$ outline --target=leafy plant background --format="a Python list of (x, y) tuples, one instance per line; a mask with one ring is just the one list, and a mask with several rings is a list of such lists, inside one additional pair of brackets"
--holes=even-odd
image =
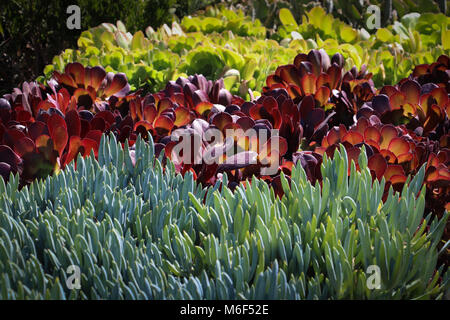
[[(126, 0), (122, 1), (104, 0), (51, 0), (47, 1), (9, 0), (2, 4), (0, 12), (0, 63), (2, 67), (0, 71), (0, 95), (12, 89), (19, 82), (32, 80), (42, 73), (44, 67), (52, 60), (53, 56), (66, 48), (74, 47), (82, 31), (98, 25), (103, 22), (110, 22), (114, 23), (118, 20), (123, 21), (129, 31), (135, 32), (144, 29), (149, 26), (157, 27), (163, 24), (172, 22), (175, 18), (175, 14), (182, 17), (218, 0)], [(66, 25), (66, 21), (69, 15), (65, 12), (70, 5), (78, 5), (81, 9), (81, 30), (69, 30)]]

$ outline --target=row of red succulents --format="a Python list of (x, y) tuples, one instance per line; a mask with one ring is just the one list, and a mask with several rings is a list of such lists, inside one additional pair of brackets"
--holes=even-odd
[(92, 152), (97, 153), (102, 133), (111, 131), (117, 132), (119, 136), (125, 131), (128, 123), (132, 127), (132, 121), (122, 118), (119, 112), (120, 106), (130, 98), (126, 96), (129, 90), (129, 86), (125, 75), (108, 73), (101, 67), (85, 68), (76, 62), (67, 66), (63, 74), (55, 73), (54, 78), (45, 86), (34, 82), (30, 83), (24, 82), (21, 89), (17, 88), (11, 93), (0, 99), (0, 174), (7, 180), (10, 173), (20, 173), (22, 185), (28, 183), (37, 178), (43, 178), (55, 171), (63, 168), (77, 156), (80, 152), (85, 156)]
[[(369, 159), (368, 165), (371, 170), (374, 179), (386, 179), (386, 195), (391, 185), (397, 191), (401, 190), (409, 175), (414, 175), (424, 164), (426, 168), (425, 182), (427, 189), (426, 212), (432, 212), (441, 216), (445, 210), (450, 210), (450, 124), (449, 120), (450, 110), (450, 57), (440, 56), (435, 63), (416, 66), (409, 77), (394, 85), (387, 85), (378, 90), (374, 88), (371, 76), (364, 68), (359, 72), (354, 68), (342, 75), (341, 55), (336, 55), (330, 60), (324, 52), (312, 50), (308, 55), (301, 54), (296, 57), (292, 65), (280, 66), (275, 73), (267, 78), (266, 96), (279, 89), (287, 91), (292, 99), (297, 103), (300, 110), (303, 103), (314, 99), (316, 107), (326, 112), (320, 119), (328, 119), (329, 115), (333, 114), (325, 135), (315, 136), (321, 139), (320, 145), (306, 138), (302, 146), (303, 150), (310, 148), (315, 153), (332, 157), (339, 144), (343, 144), (349, 154), (349, 162), (354, 161), (358, 169), (358, 156), (363, 145)], [(316, 162), (306, 172), (316, 172), (320, 180)], [(448, 223), (444, 237), (445, 241), (450, 238), (450, 229)], [(323, 125), (318, 121), (315, 131)]]
[[(300, 161), (311, 181), (321, 181), (320, 165), (324, 154), (332, 156), (339, 144), (343, 144), (358, 168), (358, 153), (365, 146), (373, 179), (386, 179), (386, 192), (390, 186), (399, 191), (409, 175), (414, 175), (422, 165), (426, 164), (427, 209), (440, 215), (450, 205), (449, 126), (450, 58), (442, 55), (434, 64), (417, 66), (408, 78), (395, 85), (376, 89), (366, 68), (345, 70), (343, 55), (337, 54), (330, 58), (323, 50), (313, 50), (306, 54), (298, 54), (292, 64), (278, 67), (274, 74), (269, 75), (261, 97), (248, 101), (230, 94), (224, 87), (223, 80), (211, 81), (200, 75), (170, 81), (162, 92), (144, 95), (140, 91), (130, 94), (126, 75), (108, 73), (101, 67), (84, 67), (78, 63), (68, 64), (63, 74), (56, 73), (46, 86), (35, 83), (25, 83), (18, 89), (0, 99), (0, 174), (7, 180), (10, 173), (20, 172), (23, 185), (63, 168), (80, 153), (85, 156), (92, 152), (96, 155), (102, 133), (114, 132), (123, 144), (127, 139), (132, 146), (138, 134), (147, 139), (151, 134), (158, 152), (175, 161), (172, 151), (176, 144), (173, 138), (188, 134), (207, 135), (208, 130), (217, 129), (225, 134), (227, 129), (254, 129), (258, 132), (268, 131), (269, 139), (260, 146), (258, 136), (254, 139), (258, 148), (250, 146), (248, 137), (234, 137), (230, 144), (236, 152), (227, 159), (224, 153), (230, 141), (212, 145), (202, 140), (199, 157), (213, 150), (214, 156), (223, 159), (218, 163), (185, 163), (178, 161), (176, 167), (182, 174), (190, 170), (203, 185), (210, 185), (221, 179), (224, 172), (228, 174), (230, 186), (234, 187), (255, 175), (272, 184), (276, 193), (282, 196), (279, 173), (290, 174), (290, 168)], [(265, 175), (263, 169), (274, 161), (280, 164), (276, 174)], [(280, 147), (275, 151), (271, 146), (275, 140)], [(270, 137), (272, 128), (278, 130), (278, 135)]]

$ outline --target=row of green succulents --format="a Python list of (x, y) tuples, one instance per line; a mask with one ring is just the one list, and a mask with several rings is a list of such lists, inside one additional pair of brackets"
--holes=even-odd
[(446, 15), (450, 15), (450, 2), (447, 0), (418, 0), (414, 1), (404, 0), (366, 0), (347, 2), (343, 2), (335, 0), (327, 0), (328, 8), (332, 8), (332, 13), (336, 16), (353, 25), (366, 26), (367, 20), (372, 13), (367, 11), (371, 5), (375, 5), (380, 8), (381, 18), (383, 26), (390, 22), (394, 22), (402, 18), (412, 12), (417, 12), (421, 14), (436, 13), (441, 13)]
[[(282, 177), (285, 195), (281, 200), (268, 185), (255, 178), (246, 189), (242, 185), (233, 192), (224, 184), (217, 183), (213, 188), (203, 189), (188, 172), (183, 178), (169, 161), (164, 165), (155, 156), (155, 144), (138, 139), (133, 147), (119, 144), (113, 136), (102, 136), (97, 161), (93, 153), (87, 158), (80, 158), (59, 174), (19, 189), (19, 177), (12, 174), (7, 184), (0, 178), (0, 299), (343, 299), (442, 299), (449, 287), (449, 273), (437, 265), (438, 252), (437, 246), (449, 214), (440, 219), (424, 216), (425, 189), (421, 187), (425, 172), (423, 167), (404, 187), (401, 193), (390, 192), (387, 201), (382, 201), (384, 184), (373, 182), (364, 151), (359, 157), (360, 171), (356, 171), (353, 162), (349, 180), (346, 148), (336, 151), (333, 160), (325, 158), (321, 166), (324, 181), (322, 185), (310, 183), (300, 164), (293, 169), (290, 184)], [(371, 280), (373, 266), (379, 267), (380, 284)], [(79, 267), (79, 284), (74, 278)]]
[(329, 14), (320, 7), (315, 7), (302, 17), (301, 23), (297, 23), (289, 9), (280, 9), (280, 17), (282, 24), (273, 37), (282, 43), (286, 41), (306, 40), (312, 42), (313, 46), (323, 47), (330, 53), (345, 48), (350, 58), (349, 63), (358, 67), (364, 64), (368, 66), (369, 71), (374, 74), (374, 81), (377, 86), (396, 83), (400, 79), (408, 76), (412, 67), (416, 65), (433, 62), (441, 55), (450, 53), (450, 31), (448, 27), (450, 23), (450, 18), (442, 14), (427, 14), (411, 13), (403, 16), (402, 19), (385, 28), (378, 28), (374, 34), (369, 34), (365, 28), (355, 29)]
[(294, 53), (323, 48), (331, 55), (339, 52), (344, 55), (348, 69), (354, 65), (359, 68), (365, 64), (373, 74), (374, 83), (378, 86), (395, 83), (400, 79), (408, 76), (412, 66), (435, 61), (440, 55), (450, 52), (450, 32), (447, 27), (450, 18), (437, 14), (420, 15), (414, 14), (405, 16), (402, 20), (387, 28), (379, 29), (373, 36), (363, 29), (355, 29), (317, 7), (306, 13), (301, 24), (298, 24), (287, 9), (280, 10), (280, 18), (283, 23), (271, 39), (264, 39), (268, 30), (261, 26), (259, 20), (253, 21), (240, 12), (236, 12), (220, 7), (211, 7), (201, 16), (184, 18), (180, 24), (174, 23), (171, 28), (165, 25), (156, 31), (149, 27), (144, 34), (141, 30), (132, 36), (119, 21), (116, 26), (107, 23), (84, 32), (78, 42), (78, 50), (68, 49), (60, 55), (55, 57), (52, 65), (47, 66), (44, 72), (48, 78), (54, 70), (62, 71), (67, 63), (76, 61), (89, 66), (102, 65), (109, 71), (125, 72), (133, 88), (140, 88), (153, 92), (160, 91), (168, 80), (174, 80), (181, 76), (199, 73), (212, 80), (224, 77), (226, 88), (235, 94), (239, 94), (245, 98), (249, 97), (249, 89), (257, 95), (264, 84), (265, 75), (274, 71), (278, 65), (287, 63)]
[[(241, 91), (245, 97), (248, 87), (252, 89), (261, 88), (265, 75), (279, 64), (287, 62), (288, 56), (295, 54), (295, 50), (288, 50), (274, 41), (265, 39), (266, 31), (264, 27), (258, 27), (258, 21), (253, 22), (241, 13), (223, 9), (213, 17), (185, 17), (180, 24), (174, 22), (171, 27), (164, 25), (156, 31), (149, 27), (143, 32), (139, 31), (133, 35), (128, 32), (120, 21), (116, 25), (104, 24), (83, 32), (78, 42), (78, 50), (69, 49), (53, 59), (53, 65), (49, 65), (44, 71), (48, 78), (54, 70), (62, 71), (67, 63), (75, 61), (91, 66), (102, 65), (109, 71), (125, 72), (133, 88), (146, 88), (150, 93), (163, 89), (167, 81), (174, 80), (182, 75), (202, 74), (213, 80), (224, 76), (227, 88), (236, 93)], [(214, 37), (209, 33), (214, 32)]]
[(226, 0), (225, 2), (232, 7), (240, 8), (250, 15), (261, 20), (267, 28), (271, 28), (275, 25), (281, 24), (277, 14), (280, 9), (285, 8), (289, 9), (297, 20), (301, 18), (303, 13), (310, 10), (314, 7), (319, 6), (323, 7), (327, 12), (351, 25), (355, 27), (366, 27), (367, 22), (372, 12), (368, 10), (372, 4), (379, 7), (381, 16), (380, 23), (384, 26), (399, 20), (404, 16), (412, 12), (425, 13), (439, 13), (450, 14), (449, 0), (419, 0), (415, 1), (401, 0), (387, 0), (389, 1), (377, 0), (343, 1), (333, 0), (280, 0), (276, 1), (262, 0)]

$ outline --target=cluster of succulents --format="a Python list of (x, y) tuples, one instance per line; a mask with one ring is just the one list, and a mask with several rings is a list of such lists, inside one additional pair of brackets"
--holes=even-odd
[[(154, 143), (137, 138), (133, 151), (127, 142), (122, 146), (112, 135), (103, 137), (98, 150), (98, 162), (93, 155), (83, 159), (80, 155), (76, 168), (73, 162), (60, 174), (19, 189), (19, 177), (14, 175), (7, 185), (0, 178), (0, 299), (308, 299), (442, 299), (449, 285), (449, 272), (442, 267), (436, 267), (438, 253), (436, 249), (449, 214), (440, 219), (428, 216), (424, 219), (424, 190), (421, 186), (425, 172), (424, 167), (400, 193), (392, 193), (383, 201), (383, 184), (373, 183), (365, 153), (360, 156), (360, 173), (353, 168), (347, 180), (348, 163), (345, 148), (337, 151), (333, 159), (325, 158), (321, 166), (324, 179), (323, 185), (311, 184), (300, 164), (292, 169), (291, 188), (283, 177), (282, 182), (286, 194), (281, 200), (265, 182), (255, 178), (248, 187), (238, 186), (235, 192), (218, 182), (211, 188), (202, 188), (189, 173), (182, 177), (169, 162), (165, 167), (156, 156)], [(380, 289), (370, 290), (366, 285), (371, 273), (367, 270), (371, 264), (380, 267)], [(79, 268), (80, 279), (77, 291), (68, 288), (75, 265)]]
[(122, 24), (103, 24), (85, 31), (80, 35), (77, 49), (68, 49), (54, 58), (52, 63), (44, 70), (48, 80), (54, 70), (63, 71), (66, 63), (77, 62), (91, 66), (101, 65), (109, 71), (125, 73), (134, 89), (142, 88), (151, 93), (160, 91), (168, 81), (194, 74), (202, 74), (210, 80), (224, 78), (226, 88), (233, 93), (249, 99), (248, 89), (258, 94), (264, 85), (267, 74), (274, 72), (279, 65), (289, 63), (295, 54), (313, 49), (323, 49), (330, 55), (342, 53), (347, 70), (354, 66), (360, 69), (366, 64), (369, 73), (373, 73), (373, 81), (378, 86), (397, 83), (401, 79), (407, 77), (414, 66), (435, 61), (441, 55), (450, 53), (450, 33), (445, 28), (450, 18), (442, 14), (414, 14), (406, 16), (392, 25), (370, 34), (364, 29), (356, 29), (326, 13), (320, 6), (307, 11), (301, 22), (295, 20), (287, 9), (281, 9), (278, 13), (282, 22), (276, 32), (261, 26), (259, 20), (244, 16), (241, 11), (233, 11), (219, 7), (211, 7), (201, 15), (185, 17), (179, 24), (175, 22), (170, 26), (165, 25), (156, 30), (149, 28), (144, 32), (129, 33)]
[(21, 89), (17, 88), (11, 93), (0, 99), (1, 105), (0, 115), (1, 119), (0, 148), (1, 175), (7, 180), (11, 173), (20, 173), (22, 184), (26, 184), (37, 178), (44, 178), (51, 173), (65, 167), (69, 163), (81, 152), (85, 157), (92, 151), (97, 154), (102, 133), (115, 132), (121, 138), (128, 138), (131, 131), (127, 129), (128, 119), (121, 117), (120, 110), (127, 102), (129, 90), (129, 86), (124, 74), (107, 73), (102, 67), (84, 67), (78, 63), (73, 63), (66, 66), (64, 73), (55, 72), (54, 77), (46, 86), (33, 82), (23, 84)]
[[(322, 181), (320, 167), (324, 154), (332, 156), (341, 143), (348, 153), (349, 169), (352, 159), (359, 170), (358, 156), (364, 146), (373, 178), (386, 181), (384, 193), (386, 198), (391, 186), (398, 191), (402, 189), (409, 175), (414, 175), (426, 163), (427, 209), (440, 215), (449, 207), (450, 173), (448, 100), (450, 59), (442, 55), (433, 64), (417, 66), (409, 77), (392, 86), (388, 85), (377, 90), (365, 65), (359, 71), (354, 67), (346, 71), (343, 56), (338, 53), (330, 58), (324, 50), (312, 50), (307, 54), (301, 53), (296, 56), (292, 64), (279, 66), (274, 74), (268, 75), (262, 95), (247, 101), (225, 89), (223, 79), (212, 82), (200, 74), (168, 82), (163, 90), (153, 94), (129, 93), (129, 86), (125, 75), (108, 73), (101, 67), (84, 67), (78, 63), (67, 64), (64, 73), (55, 72), (47, 87), (34, 83), (27, 83), (2, 99), (2, 175), (7, 179), (10, 173), (20, 172), (24, 184), (64, 167), (80, 153), (86, 157), (92, 151), (97, 155), (101, 134), (113, 132), (121, 144), (127, 140), (133, 145), (138, 135), (154, 141), (157, 152), (175, 163), (177, 170), (184, 174), (189, 171), (205, 186), (213, 185), (227, 174), (229, 187), (233, 188), (256, 175), (273, 186), (279, 196), (283, 195), (280, 179), (282, 173), (289, 176), (292, 168), (300, 162), (311, 182)], [(190, 158), (186, 158), (174, 151), (183, 139), (194, 139), (200, 136), (200, 147), (191, 142)], [(222, 133), (218, 142), (207, 138), (214, 129)], [(278, 166), (268, 174), (267, 168), (274, 164)], [(255, 136), (245, 135), (248, 130), (256, 132)], [(232, 137), (226, 132), (232, 128)]]
[[(203, 16), (185, 17), (181, 23), (131, 35), (121, 23), (102, 25), (82, 33), (76, 51), (68, 49), (45, 70), (46, 81), (27, 82), (0, 98), (0, 200), (0, 254), (5, 260), (17, 258), (20, 271), (9, 269), (0, 261), (0, 284), (9, 289), (0, 292), (0, 297), (69, 298), (284, 298), (330, 298), (440, 297), (449, 285), (448, 273), (436, 266), (438, 261), (448, 267), (450, 252), (450, 169), (450, 35), (447, 31), (448, 16), (434, 15), (441, 22), (433, 34), (426, 26), (429, 15), (405, 15), (399, 22), (370, 34), (334, 18), (319, 7), (314, 7), (298, 25), (288, 9), (279, 10), (281, 25), (267, 40), (266, 28), (258, 21), (227, 9), (209, 8)], [(64, 268), (75, 261), (90, 275), (81, 282), (96, 288), (90, 291), (67, 292), (59, 282), (68, 278)], [(366, 277), (363, 270), (375, 262), (383, 267), (385, 288), (376, 294), (361, 287)], [(23, 245), (33, 251), (24, 258), (9, 254)], [(69, 230), (53, 236), (51, 223), (62, 225)], [(20, 268), (37, 275), (24, 282)], [(80, 221), (69, 223), (74, 211)], [(98, 247), (105, 240), (107, 251)], [(98, 269), (89, 265), (98, 260)], [(121, 279), (114, 284), (106, 279)]]

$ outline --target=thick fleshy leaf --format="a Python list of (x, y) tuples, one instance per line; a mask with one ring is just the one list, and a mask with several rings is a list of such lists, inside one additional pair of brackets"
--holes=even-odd
[(300, 117), (302, 119), (307, 119), (310, 115), (315, 106), (315, 101), (313, 97), (314, 96), (307, 96), (303, 98), (299, 105)]
[[(284, 191), (282, 185), (281, 178), (279, 175), (272, 179), (271, 185), (273, 188), (276, 195), (277, 196), (281, 199), (283, 197), (284, 193)], [(291, 185), (291, 179), (289, 176), (285, 176), (286, 180), (287, 180), (289, 185)]]
[(298, 69), (300, 66), (301, 62), (308, 61), (308, 55), (304, 53), (301, 53), (297, 55), (294, 59), (294, 64)]
[(74, 80), (78, 87), (79, 86), (84, 86), (85, 78), (85, 69), (82, 64), (78, 63), (79, 62), (75, 62), (73, 63), (69, 63), (65, 68), (65, 73), (71, 76)]
[(342, 74), (342, 70), (339, 66), (333, 65), (328, 69), (327, 74), (329, 75), (330, 83), (330, 89), (335, 89), (339, 88), (341, 82)]
[(323, 146), (327, 147), (331, 145), (333, 145), (339, 142), (341, 138), (339, 131), (339, 127), (334, 127), (332, 128), (331, 128), (326, 137), (326, 143), (323, 143)]
[(410, 151), (410, 147), (407, 141), (399, 137), (392, 139), (389, 144), (388, 149), (390, 151), (397, 157), (400, 155), (407, 153)]
[(161, 115), (164, 111), (168, 110), (173, 109), (173, 103), (170, 99), (166, 98), (164, 98), (160, 100), (157, 105), (158, 107), (157, 106), (158, 115)]
[(49, 136), (45, 134), (43, 134), (36, 139), (36, 143), (35, 143), (37, 148), (46, 147), (49, 143), (48, 144), (49, 140), (52, 144), (53, 142)]
[(195, 106), (195, 111), (201, 116), (206, 116), (208, 112), (212, 109), (213, 105), (212, 103), (208, 102), (201, 102)]
[(313, 74), (307, 74), (301, 79), (301, 83), (300, 88), (302, 92), (303, 95), (311, 95), (315, 93), (316, 91), (316, 81), (317, 79), (315, 75)]
[[(392, 177), (391, 175), (390, 181), (392, 184), (394, 188), (394, 190), (399, 191), (401, 190), (401, 186), (406, 182), (407, 178), (405, 175), (393, 175)], [(396, 185), (401, 185), (398, 187), (394, 186)]]
[(276, 136), (272, 136), (261, 148), (259, 156), (263, 158), (266, 157), (270, 156), (271, 153), (275, 151), (278, 155), (282, 156), (287, 152), (288, 148), (287, 141), (282, 137)]
[(77, 105), (80, 107), (87, 108), (85, 109), (90, 109), (93, 103), (96, 99), (96, 93), (95, 91), (82, 88), (77, 88), (79, 89), (76, 89), (73, 95), (73, 96), (77, 102)]
[(360, 148), (358, 147), (352, 147), (347, 149), (348, 163), (348, 169), (347, 174), (349, 175), (351, 171), (351, 165), (352, 161), (354, 162), (357, 170), (359, 170), (360, 169), (358, 159), (361, 152)]
[(397, 160), (397, 156), (396, 158), (395, 154), (390, 151), (386, 149), (382, 149), (384, 150), (380, 150), (380, 154), (390, 163), (395, 163)]
[(10, 164), (4, 162), (0, 162), (0, 176), (3, 177), (3, 178), (5, 182), (8, 181), (10, 175), (11, 169), (11, 165), (8, 165)]
[(322, 70), (322, 56), (319, 50), (311, 50), (308, 54), (308, 59), (311, 63), (312, 65), (312, 70), (314, 74), (316, 77), (319, 76), (319, 75)]
[(382, 127), (380, 132), (381, 134), (382, 140), (380, 146), (381, 149), (388, 149), (391, 140), (398, 136), (398, 133), (395, 127), (391, 125), (386, 125)]
[(144, 106), (143, 111), (143, 115), (142, 113), (143, 120), (145, 120), (151, 123), (153, 123), (158, 113), (153, 103), (150, 105)]
[(394, 176), (404, 176), (405, 174), (403, 167), (400, 165), (389, 165), (386, 170), (384, 174), (386, 181), (388, 181)]
[(125, 74), (123, 73), (116, 73), (118, 74), (114, 74), (112, 81), (106, 86), (104, 90), (104, 94), (107, 96), (111, 96), (119, 92), (125, 88), (128, 84), (128, 82)]
[(62, 74), (56, 71), (55, 71), (53, 75), (54, 78), (60, 83), (73, 88), (77, 88), (77, 85), (74, 79), (69, 75), (64, 73)]
[(275, 98), (271, 96), (266, 96), (268, 97), (263, 98), (262, 103), (263, 107), (265, 108), (267, 112), (271, 113), (273, 109), (274, 109), (278, 108), (278, 104), (276, 99)]
[(384, 95), (385, 94), (381, 94), (376, 96), (372, 99), (372, 108), (380, 114), (382, 114), (386, 112), (391, 110), (388, 96)]
[(100, 145), (101, 138), (103, 133), (101, 131), (97, 130), (92, 130), (88, 132), (83, 140), (83, 141), (89, 139), (94, 141), (98, 144), (96, 145)]
[(376, 178), (380, 180), (383, 176), (388, 166), (386, 161), (384, 157), (380, 154), (379, 153), (375, 154), (369, 159), (368, 163), (368, 167), (375, 172), (375, 174)]
[(292, 84), (294, 84), (299, 87), (301, 86), (301, 82), (300, 75), (297, 68), (293, 65), (289, 65), (281, 67), (280, 66), (279, 75), (280, 73), (280, 78), (287, 83)]
[(103, 118), (99, 117), (95, 117), (90, 123), (90, 128), (93, 130), (98, 130), (102, 132), (104, 132), (106, 129), (106, 122)]
[(180, 127), (190, 123), (191, 117), (190, 119), (190, 114), (189, 110), (183, 107), (178, 107), (175, 111), (176, 121), (175, 119), (174, 125)]
[(398, 164), (399, 163), (403, 163), (411, 161), (413, 158), (413, 154), (409, 152), (402, 154), (397, 157)]
[(136, 122), (134, 126), (133, 131), (136, 131), (138, 127), (142, 127), (146, 129), (145, 130), (149, 131), (150, 130), (153, 128), (152, 124), (147, 121), (143, 120)]
[[(302, 91), (299, 86), (293, 85), (288, 85), (287, 90), (291, 99), (295, 99), (294, 100), (302, 96), (303, 95)], [(279, 88), (283, 88), (285, 87), (280, 85)], [(277, 87), (273, 86), (272, 89), (274, 89)]]
[(30, 137), (31, 137), (35, 142), (37, 138), (43, 134), (49, 134), (48, 131), (46, 124), (42, 122), (38, 121), (36, 121), (29, 126), (28, 131)]
[(448, 94), (445, 89), (446, 88), (435, 88), (437, 89), (433, 89), (430, 94), (436, 100), (437, 106), (438, 104), (441, 108), (442, 107), (446, 106), (449, 100), (448, 95)]
[(85, 88), (91, 87), (96, 91), (99, 89), (102, 82), (106, 76), (106, 72), (103, 68), (99, 66), (94, 66), (96, 67), (86, 67), (85, 74)]
[(0, 145), (0, 162), (6, 163), (12, 167), (14, 171), (17, 170), (18, 165), (21, 161), (20, 157), (8, 146), (4, 145)]
[(245, 131), (246, 131), (250, 129), (255, 125), (255, 121), (251, 118), (246, 116), (245, 117), (241, 117), (235, 122)]
[(364, 132), (364, 139), (367, 140), (371, 140), (379, 144), (379, 143), (381, 139), (381, 134), (377, 128), (373, 127), (367, 127), (365, 131)]
[(195, 91), (192, 95), (192, 102), (194, 107), (203, 102), (205, 102), (209, 101), (209, 98), (206, 92), (201, 90), (195, 90)]
[(5, 144), (11, 146), (9, 147), (13, 147), (16, 142), (22, 138), (26, 136), (21, 130), (13, 129), (7, 129), (3, 134), (3, 140)]
[(74, 110), (70, 110), (65, 116), (66, 126), (67, 124), (67, 130), (69, 137), (74, 136), (80, 136), (81, 130), (81, 121), (78, 112)]
[(56, 114), (52, 114), (47, 121), (47, 124), (50, 136), (53, 141), (55, 150), (58, 151), (59, 155), (62, 156), (64, 150), (67, 144), (69, 135), (68, 137), (67, 127), (66, 123), (62, 117)]
[(79, 152), (79, 150), (81, 146), (81, 138), (78, 136), (71, 136), (69, 142), (69, 148), (64, 160), (63, 165), (63, 167), (70, 163), (76, 156)]
[(390, 96), (389, 100), (392, 110), (400, 109), (406, 102), (406, 97), (404, 93), (400, 92), (395, 92), (394, 94)]
[(400, 88), (400, 91), (404, 93), (406, 98), (406, 102), (413, 104), (417, 104), (419, 103), (420, 93), (420, 86), (416, 81), (412, 80), (408, 80), (402, 84)]
[(343, 137), (342, 141), (346, 141), (353, 145), (355, 145), (364, 141), (364, 140), (363, 136), (359, 133), (354, 131), (350, 131)]
[(330, 84), (331, 80), (329, 75), (325, 73), (321, 73), (317, 79), (316, 82), (316, 87), (319, 88), (323, 86), (330, 87)]
[(434, 104), (429, 108), (425, 122), (423, 124), (424, 131), (427, 132), (433, 131), (439, 124), (444, 117), (439, 106)]
[(223, 131), (224, 128), (227, 124), (232, 123), (233, 123), (233, 120), (231, 115), (225, 112), (222, 112), (215, 115), (212, 121), (212, 124), (216, 126), (219, 130)]
[(108, 129), (112, 124), (114, 124), (116, 120), (115, 117), (111, 111), (105, 110), (107, 111), (102, 111), (98, 113), (93, 117), (96, 118), (102, 118), (108, 126), (107, 125)]
[(365, 131), (369, 126), (370, 125), (368, 120), (365, 118), (360, 118), (357, 120), (356, 127), (356, 131), (362, 135), (364, 136), (365, 132)]
[(266, 85), (271, 88), (271, 87), (275, 85), (282, 84), (283, 82), (282, 78), (280, 76), (273, 74), (274, 75), (269, 75), (266, 80)]
[(65, 166), (75, 159), (79, 152), (85, 157), (89, 155), (92, 149), (96, 157), (98, 154), (98, 143), (90, 138), (81, 139), (80, 137), (76, 136), (72, 136), (70, 139), (68, 152), (65, 157), (63, 166)]
[(174, 125), (174, 124), (173, 120), (168, 117), (164, 115), (162, 115), (156, 119), (154, 123), (154, 127), (157, 131), (159, 135), (167, 135), (172, 129)]
[(330, 97), (331, 93), (330, 89), (328, 87), (322, 86), (317, 90), (315, 94), (315, 98), (319, 103), (322, 106), (324, 106), (327, 102)]
[(34, 143), (31, 139), (27, 137), (24, 137), (20, 139), (14, 144), (14, 150), (16, 153), (17, 154), (22, 157), (25, 154), (33, 152), (35, 148), (35, 144)]

